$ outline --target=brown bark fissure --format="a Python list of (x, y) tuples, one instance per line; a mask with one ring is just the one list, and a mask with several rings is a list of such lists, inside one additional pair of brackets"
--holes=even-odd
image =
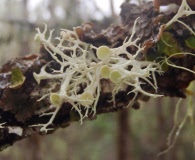
[[(40, 70), (43, 65), (51, 61), (51, 58), (43, 46), (41, 46), (40, 53), (10, 60), (3, 65), (0, 70), (0, 123), (7, 122), (3, 126), (5, 127), (0, 130), (0, 149), (2, 150), (17, 141), (36, 133), (41, 134), (45, 134), (40, 132), (40, 127), (32, 127), (30, 125), (47, 123), (51, 116), (39, 116), (43, 113), (51, 112), (53, 110), (49, 106), (50, 102), (46, 99), (38, 101), (40, 93), (49, 89), (52, 85), (52, 81), (44, 80), (38, 85), (33, 76), (33, 72), (39, 73)], [(134, 22), (137, 17), (140, 17), (136, 30), (137, 30), (136, 35), (140, 38), (139, 43), (146, 48), (143, 53), (140, 53), (140, 61), (146, 57), (154, 59), (163, 54), (158, 52), (159, 31), (161, 26), (172, 18), (175, 14), (168, 15), (164, 15), (156, 11), (151, 3), (146, 3), (140, 6), (127, 3), (123, 3), (121, 6), (121, 15), (122, 25), (111, 25), (110, 27), (98, 34), (93, 31), (93, 27), (87, 24), (77, 27), (77, 29), (80, 40), (93, 44), (95, 46), (106, 45), (112, 47), (117, 47), (121, 45), (127, 36), (130, 36)], [(167, 96), (181, 97), (185, 98), (185, 89), (195, 77), (192, 73), (174, 68), (169, 67), (162, 76), (157, 74), (158, 93)], [(97, 114), (119, 111), (123, 109), (135, 95), (133, 94), (126, 94), (133, 88), (129, 87), (126, 91), (120, 91), (116, 96), (116, 101), (115, 105), (109, 101), (111, 98), (112, 93), (102, 90), (97, 107)], [(46, 134), (52, 133), (59, 127), (67, 127), (73, 121), (79, 121), (79, 116), (72, 108), (70, 104), (65, 103), (64, 102), (51, 127), (54, 128)], [(188, 30), (183, 26), (179, 24), (171, 26), (173, 27), (169, 30), (177, 40), (178, 45), (184, 50), (188, 52), (194, 53), (194, 50), (186, 47), (184, 40), (191, 35)], [(11, 71), (15, 68), (19, 68), (26, 78), (22, 86), (15, 88), (10, 88), (11, 82)], [(186, 56), (181, 58), (173, 58), (174, 63), (192, 70), (195, 65), (195, 60), (194, 56)], [(139, 104), (136, 100), (138, 99), (142, 100), (149, 99), (140, 93), (139, 93), (135, 100), (133, 108), (139, 108)], [(182, 19), (188, 26), (193, 26), (192, 22), (195, 18), (193, 15), (188, 18)], [(147, 83), (142, 85), (143, 89), (148, 92), (155, 93), (154, 89)], [(108, 85), (109, 81), (102, 80), (101, 82), (104, 86)], [(94, 120), (95, 116), (89, 114), (89, 119)], [(129, 52), (133, 52), (135, 48), (128, 48)], [(59, 67), (54, 64), (50, 64), (54, 67)]]

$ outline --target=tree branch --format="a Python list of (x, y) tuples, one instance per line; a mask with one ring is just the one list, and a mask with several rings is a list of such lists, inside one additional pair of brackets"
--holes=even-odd
[[(47, 64), (50, 67), (46, 67), (47, 73), (53, 73), (52, 69), (59, 70), (59, 64), (52, 59), (52, 48), (47, 47), (43, 43), (40, 48), (40, 54), (34, 54), (19, 58), (13, 59), (5, 63), (0, 70), (0, 114), (1, 118), (0, 140), (0, 149), (2, 150), (11, 145), (17, 141), (35, 134), (50, 134), (60, 127), (66, 127), (70, 125), (72, 121), (77, 121), (81, 120), (78, 111), (82, 110), (80, 114), (85, 115), (86, 111), (85, 107), (78, 105), (78, 110), (73, 109), (73, 104), (63, 101), (59, 111), (55, 116), (53, 122), (47, 126), (53, 130), (47, 130), (48, 132), (41, 132), (39, 124), (47, 124), (51, 119), (51, 114), (57, 109), (51, 106), (51, 100), (47, 97), (40, 100), (41, 96), (59, 91), (60, 83), (47, 79), (41, 80), (39, 86), (32, 73), (39, 73), (43, 66)], [(169, 59), (175, 65), (181, 66), (193, 71), (195, 64), (194, 50), (190, 43), (189, 38), (193, 38), (189, 30), (180, 23), (172, 24), (172, 26), (164, 31), (163, 26), (175, 15), (164, 15), (156, 11), (153, 7), (152, 3), (147, 3), (140, 6), (127, 3), (123, 3), (121, 7), (121, 13), (122, 25), (112, 25), (107, 29), (98, 34), (93, 31), (93, 26), (89, 22), (75, 28), (75, 30), (81, 42), (90, 43), (95, 47), (104, 46), (108, 46), (112, 49), (123, 45), (127, 35), (131, 38), (135, 20), (140, 17), (136, 26), (135, 33), (135, 37), (139, 37), (139, 45), (144, 48), (138, 54), (135, 46), (127, 46), (126, 51), (130, 55), (123, 55), (125, 60), (133, 53), (137, 54), (136, 58), (139, 64), (145, 61), (155, 61), (160, 63), (161, 57), (166, 58), (175, 53), (180, 52), (185, 52), (192, 53), (192, 55), (175, 56)], [(141, 80), (140, 88), (140, 92), (136, 93), (132, 92), (132, 85), (123, 89), (123, 85), (114, 96), (115, 101), (112, 101), (113, 82), (107, 79), (100, 79), (101, 88), (95, 114), (92, 113), (94, 108), (89, 108), (88, 116), (87, 120), (94, 120), (98, 114), (117, 111), (125, 108), (132, 101), (132, 108), (139, 108), (138, 100), (145, 100), (149, 97), (143, 93), (171, 96), (186, 98), (186, 88), (195, 77), (193, 73), (177, 68), (172, 67), (162, 63), (163, 74), (154, 73), (154, 75), (150, 76), (150, 80), (146, 79)], [(191, 27), (195, 16), (189, 16), (181, 19), (185, 24)], [(156, 81), (159, 89), (155, 89), (152, 85)], [(65, 52), (63, 56), (70, 56), (72, 52)], [(80, 90), (85, 86), (80, 85)], [(68, 35), (74, 39), (76, 37)], [(128, 66), (130, 71), (132, 66)], [(88, 101), (86, 103), (80, 102), (85, 105)], [(59, 57), (59, 63), (61, 62)]]

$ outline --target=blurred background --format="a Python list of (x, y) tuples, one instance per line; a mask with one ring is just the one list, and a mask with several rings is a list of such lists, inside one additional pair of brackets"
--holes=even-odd
[[(113, 113), (98, 115), (96, 120), (90, 121), (85, 121), (82, 126), (78, 122), (73, 123), (67, 128), (57, 130), (53, 135), (42, 136), (36, 135), (16, 143), (11, 147), (0, 152), (0, 160), (151, 160), (155, 159), (166, 160), (182, 160), (186, 159), (191, 160), (195, 160), (195, 154), (193, 146), (193, 137), (195, 133), (192, 130), (191, 123), (186, 123), (178, 138), (175, 147), (169, 152), (157, 158), (157, 154), (167, 148), (166, 142), (169, 133), (173, 127), (173, 123), (175, 108), (178, 99), (174, 98), (163, 98), (159, 99), (152, 99), (147, 102), (141, 102), (141, 106), (140, 110), (128, 109), (117, 113)], [(45, 22), (51, 30), (55, 28), (56, 37), (60, 32), (61, 28), (71, 29), (76, 26), (88, 21), (92, 22), (97, 26), (97, 30), (106, 29), (111, 23), (120, 24), (120, 17), (118, 16), (120, 12), (120, 4), (125, 0), (35, 0), (0, 0), (0, 66), (8, 60), (12, 58), (34, 53), (39, 53), (39, 44), (33, 41), (36, 32), (35, 27), (43, 28)], [(181, 122), (186, 112), (187, 103), (185, 100), (181, 106), (179, 114), (179, 122)], [(142, 0), (134, 0), (135, 3), (141, 3)]]

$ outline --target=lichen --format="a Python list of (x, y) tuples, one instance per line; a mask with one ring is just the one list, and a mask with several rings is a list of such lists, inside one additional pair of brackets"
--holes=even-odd
[(24, 82), (26, 78), (23, 74), (21, 70), (18, 68), (13, 68), (11, 71), (11, 86), (10, 84), (9, 88), (16, 89), (21, 87)]
[(0, 123), (0, 129), (5, 128), (5, 126), (3, 126), (7, 123), (5, 121), (4, 123)]
[(165, 29), (166, 29), (174, 23), (177, 22), (183, 25), (194, 35), (195, 35), (195, 33), (190, 27), (180, 20), (178, 19), (182, 17), (183, 17), (187, 16), (186, 17), (191, 15), (194, 14), (195, 14), (195, 11), (194, 11), (191, 9), (186, 1), (187, 0), (182, 0), (182, 2), (178, 10), (177, 14), (175, 14), (175, 15), (169, 22), (165, 24)]
[[(143, 82), (148, 83), (157, 91), (157, 84), (154, 76), (154, 72), (160, 72), (160, 66), (158, 63), (146, 61), (140, 61), (136, 59), (140, 52), (145, 48), (138, 44), (139, 38), (134, 38), (137, 23), (138, 19), (136, 19), (133, 29), (132, 34), (130, 38), (126, 38), (122, 45), (117, 48), (110, 48), (107, 46), (96, 47), (81, 41), (75, 31), (75, 30), (72, 31), (64, 29), (61, 32), (60, 37), (55, 38), (60, 42), (56, 45), (51, 42), (53, 30), (51, 30), (48, 38), (46, 38), (47, 27), (45, 24), (45, 29), (42, 33), (38, 28), (38, 32), (34, 39), (41, 42), (52, 58), (60, 67), (58, 70), (52, 68), (53, 72), (51, 73), (47, 72), (46, 68), (50, 67), (50, 63), (49, 63), (42, 67), (40, 73), (33, 73), (34, 77), (38, 84), (45, 79), (55, 79), (61, 83), (60, 89), (55, 93), (50, 92), (48, 95), (41, 95), (45, 98), (50, 97), (51, 107), (55, 107), (55, 111), (49, 113), (45, 113), (42, 115), (51, 115), (49, 122), (45, 124), (37, 124), (32, 126), (42, 126), (41, 131), (49, 131), (48, 126), (51, 125), (57, 113), (64, 102), (71, 104), (74, 110), (79, 114), (81, 123), (82, 123), (84, 118), (87, 117), (90, 110), (95, 116), (96, 112), (96, 109), (101, 90), (101, 79), (106, 79), (112, 83), (112, 101), (115, 105), (115, 96), (121, 89), (130, 86), (133, 88), (131, 92), (135, 92), (135, 97), (139, 91), (147, 96), (158, 97), (162, 95), (149, 93), (143, 90), (141, 86)], [(126, 48), (132, 46), (138, 49), (135, 53), (129, 53)], [(151, 82), (150, 78), (153, 78), (154, 84)]]
[[(56, 80), (56, 84), (60, 82), (60, 88), (56, 93), (51, 92), (46, 95), (42, 95), (41, 99), (50, 97), (51, 107), (56, 109), (50, 113), (45, 113), (42, 115), (51, 115), (49, 122), (45, 124), (38, 124), (33, 126), (42, 126), (41, 131), (47, 132), (48, 126), (52, 124), (55, 117), (63, 103), (70, 103), (75, 111), (79, 114), (81, 123), (83, 122), (83, 119), (89, 115), (89, 111), (95, 115), (97, 105), (101, 92), (101, 78), (109, 81), (112, 85), (111, 89), (112, 97), (111, 101), (115, 107), (115, 97), (121, 90), (125, 90), (130, 87), (132, 89), (127, 94), (134, 93), (134, 96), (127, 106), (131, 106), (138, 93), (141, 93), (147, 96), (154, 97), (154, 98), (162, 96), (158, 94), (150, 93), (142, 89), (142, 84), (146, 83), (152, 86), (156, 92), (158, 87), (154, 72), (162, 73), (160, 63), (148, 61), (139, 61), (138, 58), (139, 54), (145, 50), (139, 43), (139, 38), (135, 38), (137, 22), (139, 18), (137, 18), (134, 23), (132, 30), (131, 36), (126, 38), (121, 46), (115, 48), (111, 48), (108, 46), (104, 46), (96, 47), (84, 42), (80, 40), (75, 28), (73, 31), (62, 29), (60, 36), (55, 39), (59, 41), (55, 46), (52, 42), (52, 34), (54, 30), (50, 30), (48, 39), (46, 38), (47, 28), (45, 24), (45, 30), (42, 32), (37, 28), (38, 33), (34, 38), (42, 43), (54, 62), (60, 66), (59, 70), (51, 67), (50, 62), (41, 68), (40, 73), (35, 73), (33, 74), (38, 84), (43, 80)], [(185, 26), (193, 34), (192, 29), (178, 19), (184, 16), (188, 16), (195, 13), (195, 12), (191, 10), (185, 0), (183, 0), (181, 5), (177, 13), (165, 26), (166, 30), (172, 23), (178, 22)], [(176, 54), (172, 53), (170, 57), (164, 59), (168, 66), (179, 68), (169, 63), (169, 58)], [(136, 49), (135, 53), (129, 53), (127, 47), (132, 47)], [(47, 72), (48, 67), (53, 72)]]

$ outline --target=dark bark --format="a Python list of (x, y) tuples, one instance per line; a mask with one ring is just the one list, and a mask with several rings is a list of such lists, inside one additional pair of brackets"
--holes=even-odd
[(118, 138), (117, 136), (118, 143), (117, 150), (118, 154), (118, 158), (116, 159), (121, 160), (132, 160), (131, 153), (131, 149), (132, 145), (131, 147), (130, 130), (130, 125), (129, 120), (130, 118), (129, 109), (125, 109), (121, 111), (118, 114)]
[[(166, 149), (166, 145), (164, 140), (165, 140), (167, 135), (165, 135), (166, 127), (166, 123), (165, 116), (163, 110), (163, 103), (162, 105), (163, 101), (161, 100), (160, 100), (156, 102), (156, 106), (157, 114), (156, 113), (157, 119), (157, 130), (158, 134), (156, 135), (160, 136), (158, 138), (159, 143), (158, 147), (160, 151), (164, 151)], [(161, 156), (160, 155), (159, 160), (164, 160), (166, 159), (166, 155), (165, 154)]]
[[(47, 123), (51, 116), (39, 116), (43, 113), (51, 112), (53, 110), (49, 106), (50, 103), (48, 99), (37, 101), (40, 97), (41, 92), (44, 90), (48, 90), (52, 85), (52, 81), (44, 80), (38, 85), (33, 76), (34, 72), (38, 73), (43, 65), (51, 61), (51, 57), (42, 45), (41, 47), (39, 55), (31, 55), (24, 57), (13, 59), (4, 64), (0, 70), (0, 123), (6, 122), (0, 132), (0, 149), (2, 150), (11, 145), (17, 141), (30, 136), (35, 133), (44, 134), (44, 133), (40, 132), (40, 127), (31, 127), (31, 125), (38, 124)], [(80, 40), (93, 44), (95, 46), (106, 45), (110, 47), (116, 47), (121, 45), (127, 36), (130, 36), (134, 22), (137, 17), (140, 17), (139, 23), (136, 27), (136, 35), (140, 38), (139, 42), (141, 46), (145, 46), (144, 52), (140, 53), (141, 57), (140, 60), (148, 59), (149, 60), (154, 60), (167, 55), (158, 51), (158, 43), (161, 37), (162, 26), (172, 18), (175, 14), (168, 15), (164, 15), (156, 11), (151, 3), (146, 3), (141, 6), (134, 5), (127, 3), (123, 3), (121, 7), (121, 13), (122, 25), (112, 25), (107, 29), (98, 34), (93, 31), (93, 27), (88, 23), (76, 28), (76, 32), (78, 33)], [(191, 81), (195, 79), (194, 75), (187, 71), (169, 67), (165, 71), (163, 75), (156, 74), (158, 87), (158, 94), (172, 97), (172, 96), (186, 98), (185, 90)], [(111, 91), (102, 89), (100, 97), (98, 102), (96, 114), (118, 111), (126, 107), (127, 104), (131, 101), (135, 94), (126, 94), (133, 88), (129, 87), (124, 91), (120, 91), (116, 96), (116, 103), (114, 104), (108, 101), (111, 97)], [(61, 108), (51, 126), (54, 129), (46, 134), (52, 133), (59, 127), (67, 127), (73, 121), (78, 121), (80, 116), (73, 110), (71, 110), (72, 106), (67, 103), (63, 103)], [(185, 27), (177, 23), (172, 25), (172, 27), (166, 31), (174, 37), (179, 48), (186, 52), (194, 53), (194, 50), (188, 47), (185, 43), (185, 39), (191, 35), (189, 31)], [(177, 57), (170, 59), (177, 65), (193, 70), (195, 65), (195, 57), (187, 55), (183, 57)], [(19, 69), (26, 78), (24, 82), (15, 87), (11, 87), (11, 75), (14, 69)], [(190, 16), (182, 19), (188, 26), (193, 26), (194, 16)], [(142, 85), (142, 89), (151, 93), (155, 93), (154, 89), (148, 84), (146, 83)], [(139, 93), (135, 100), (143, 100), (147, 97)], [(103, 86), (108, 86), (110, 82), (103, 79), (101, 82)], [(135, 49), (130, 47), (127, 49), (132, 53)], [(90, 114), (88, 115), (90, 120), (96, 117)], [(139, 108), (138, 102), (132, 108)], [(52, 63), (53, 67), (58, 67), (56, 63)]]

